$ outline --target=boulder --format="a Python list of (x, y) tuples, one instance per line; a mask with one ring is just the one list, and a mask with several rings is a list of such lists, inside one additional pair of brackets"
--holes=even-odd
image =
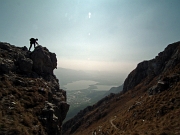
[(157, 85), (155, 85), (148, 89), (149, 96), (150, 95), (154, 95), (163, 91), (169, 88), (169, 83), (165, 81), (159, 80), (157, 83)]
[(0, 42), (0, 48), (4, 50), (10, 50), (11, 49), (11, 45), (8, 43)]
[(33, 61), (31, 59), (27, 58), (23, 58), (22, 60), (21, 58), (18, 62), (20, 70), (25, 73), (30, 73), (32, 71)]
[(56, 55), (54, 53), (48, 52), (50, 51), (46, 48), (41, 46), (37, 46), (33, 52), (31, 53), (30, 58), (32, 59), (33, 63), (33, 70), (37, 73), (41, 75), (47, 74), (48, 75), (53, 75), (53, 71), (57, 66), (57, 62)]
[(8, 59), (4, 59), (0, 58), (0, 73), (3, 74), (7, 74), (11, 72), (9, 71), (13, 71), (15, 68), (14, 62), (12, 60)]
[(50, 134), (58, 135), (61, 134), (61, 129), (62, 121), (64, 120), (69, 109), (69, 105), (65, 102), (62, 102), (57, 106), (54, 104), (47, 101), (45, 104), (45, 106), (42, 112), (42, 114), (41, 119), (44, 124), (45, 125), (46, 125), (49, 135)]
[(55, 111), (55, 113), (59, 120), (60, 121), (60, 125), (62, 125), (62, 123), (61, 122), (64, 121), (65, 117), (66, 118), (67, 111), (68, 113), (69, 107), (70, 105), (65, 102), (66, 101), (62, 101), (58, 103), (58, 109), (59, 110)]

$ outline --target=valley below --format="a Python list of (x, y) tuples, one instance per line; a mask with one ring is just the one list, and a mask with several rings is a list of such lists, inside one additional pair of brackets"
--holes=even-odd
[[(67, 121), (63, 125), (63, 134), (68, 135), (70, 134), (75, 135), (103, 135), (101, 134), (108, 135), (180, 135), (180, 122), (179, 124), (180, 118), (179, 116), (180, 112), (180, 67), (180, 62), (179, 64), (180, 57), (179, 53), (180, 49), (180, 42), (175, 42), (177, 43), (170, 44), (161, 52), (154, 58), (148, 61), (144, 61), (138, 64), (136, 68), (130, 72), (128, 76), (125, 80), (123, 85), (123, 89), (116, 94), (111, 93), (103, 97), (91, 106), (88, 106), (84, 109), (79, 111), (74, 117)], [(115, 88), (117, 90), (122, 86), (118, 86), (120, 87)], [(111, 92), (114, 88), (111, 88)], [(86, 99), (87, 101), (90, 99)]]
[(90, 106), (94, 104), (101, 99), (111, 93), (118, 93), (122, 90), (122, 86), (118, 87), (121, 81), (122, 76), (118, 76), (111, 73), (106, 72), (92, 71), (79, 71), (70, 69), (58, 68), (55, 73), (60, 81), (61, 88), (65, 90), (66, 90), (67, 96), (67, 102), (70, 106), (69, 110), (66, 117), (65, 122), (70, 119), (74, 116), (81, 110), (82, 110), (88, 106)]
[[(79, 80), (81, 81), (77, 81), (70, 83), (69, 83), (63, 88), (66, 90), (67, 96), (67, 103), (70, 104), (70, 108), (67, 114), (67, 116), (65, 120), (66, 121), (73, 117), (74, 116), (81, 110), (87, 107), (88, 106), (92, 105), (102, 98), (106, 96), (110, 93), (111, 93), (111, 88), (116, 88), (111, 85), (98, 85), (98, 82), (87, 80)], [(119, 90), (117, 91), (112, 91), (113, 92), (112, 93), (116, 93), (120, 92)]]

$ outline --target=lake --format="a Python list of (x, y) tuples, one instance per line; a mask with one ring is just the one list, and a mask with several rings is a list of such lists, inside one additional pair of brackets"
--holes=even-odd
[(75, 81), (67, 84), (63, 86), (66, 90), (81, 90), (90, 88), (91, 89), (100, 91), (105, 90), (107, 91), (111, 89), (109, 88), (116, 87), (112, 85), (98, 85), (98, 82), (90, 80), (78, 80), (80, 81)]

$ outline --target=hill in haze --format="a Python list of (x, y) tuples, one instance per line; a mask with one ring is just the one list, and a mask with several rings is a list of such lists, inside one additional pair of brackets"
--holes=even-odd
[(55, 73), (57, 77), (60, 81), (60, 83), (61, 87), (62, 87), (67, 84), (73, 82), (81, 80), (89, 80), (93, 81), (98, 82), (99, 85), (110, 85), (119, 86), (119, 84), (122, 84), (126, 75), (125, 74), (119, 75), (116, 74), (118, 73), (103, 71), (95, 71), (81, 70), (77, 70), (69, 69), (58, 67), (55, 71)]
[(63, 124), (63, 134), (66, 135), (72, 134), (73, 135), (90, 135), (94, 134), (99, 135), (103, 134), (106, 135), (172, 135), (179, 135), (180, 133), (180, 69), (180, 42), (176, 42), (167, 46), (164, 51), (159, 53), (154, 59), (148, 61), (144, 61), (138, 64), (136, 68), (128, 75), (124, 82), (123, 91), (118, 94), (111, 94), (98, 101), (98, 102), (91, 106), (86, 107), (85, 109), (80, 111), (77, 115), (68, 121)]

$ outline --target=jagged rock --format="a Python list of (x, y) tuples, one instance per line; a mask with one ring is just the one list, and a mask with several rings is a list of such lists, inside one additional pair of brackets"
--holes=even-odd
[(30, 73), (32, 71), (33, 61), (31, 59), (27, 58), (24, 58), (18, 61), (20, 70), (26, 73)]
[[(66, 101), (66, 91), (62, 90), (59, 85), (59, 81), (53, 73), (53, 71), (57, 65), (57, 59), (55, 53), (51, 53), (47, 48), (40, 46), (36, 47), (32, 53), (28, 51), (27, 47), (18, 47), (5, 43), (0, 42), (0, 85), (1, 89), (0, 94), (0, 110), (0, 117), (4, 119), (0, 119), (0, 134), (17, 134), (15, 133), (22, 134), (47, 135), (61, 135), (61, 128), (63, 120), (64, 120), (69, 109), (69, 105)], [(7, 125), (12, 129), (1, 127), (1, 125), (5, 123)], [(8, 117), (10, 122), (6, 123), (6, 118)], [(19, 129), (20, 125), (23, 127), (23, 130)], [(13, 121), (11, 121), (11, 117), (13, 117)]]
[(152, 86), (154, 87), (149, 88), (148, 92), (149, 94), (150, 95), (154, 95), (161, 92), (165, 90), (169, 87), (168, 83), (162, 81), (158, 81), (157, 85)]
[(4, 59), (0, 58), (0, 73), (2, 74), (6, 73), (4, 74), (8, 74), (9, 72), (14, 70), (15, 68), (14, 62), (12, 60), (8, 59)]
[(148, 89), (148, 94), (150, 95), (154, 95), (163, 91), (166, 90), (175, 83), (177, 83), (180, 79), (180, 75), (178, 74), (173, 74), (172, 76), (168, 76), (164, 78), (163, 79), (158, 81), (157, 84)]
[(48, 74), (53, 75), (53, 71), (57, 66), (57, 62), (56, 55), (54, 53), (48, 52), (50, 51), (46, 48), (41, 46), (37, 46), (33, 52), (31, 54), (30, 58), (32, 59), (33, 63), (33, 70), (39, 74)]
[(62, 121), (64, 120), (69, 109), (69, 105), (65, 102), (63, 102), (59, 101), (59, 103), (57, 107), (56, 104), (51, 103), (47, 101), (43, 110), (41, 118), (45, 126), (47, 127), (48, 131), (49, 134), (58, 135), (61, 133), (61, 129)]
[(28, 86), (27, 83), (20, 79), (15, 79), (13, 82), (14, 85), (17, 86), (27, 87)]
[(24, 47), (22, 47), (23, 52), (24, 51), (28, 51), (28, 49), (25, 45)]
[(180, 74), (173, 74), (170, 76), (166, 76), (168, 77), (163, 78), (163, 82), (164, 80), (167, 84), (168, 83), (169, 86), (173, 85), (173, 84), (178, 82), (180, 79)]
[(11, 48), (10, 44), (8, 43), (0, 42), (0, 48), (6, 50), (10, 50)]
[(26, 55), (20, 52), (17, 52), (16, 56), (15, 54), (15, 59), (17, 59), (18, 64), (20, 64), (20, 60), (23, 59), (27, 58), (24, 56)]
[[(123, 92), (125, 92), (136, 86), (138, 84), (143, 80), (146, 78), (148, 78), (148, 81), (150, 81), (156, 76), (163, 72), (167, 71), (167, 70), (175, 65), (179, 62), (180, 58), (179, 50), (177, 49), (180, 45), (180, 42), (176, 42), (176, 43), (171, 44), (166, 47), (164, 51), (159, 53), (158, 56), (154, 57), (156, 58), (148, 61), (145, 61), (138, 64), (136, 68), (131, 72), (125, 80), (124, 83)], [(146, 83), (148, 83), (147, 81)]]
[(62, 101), (58, 103), (58, 109), (55, 113), (59, 120), (59, 125), (62, 125), (62, 121), (66, 118), (66, 115), (69, 109), (69, 104), (68, 104), (64, 101)]

